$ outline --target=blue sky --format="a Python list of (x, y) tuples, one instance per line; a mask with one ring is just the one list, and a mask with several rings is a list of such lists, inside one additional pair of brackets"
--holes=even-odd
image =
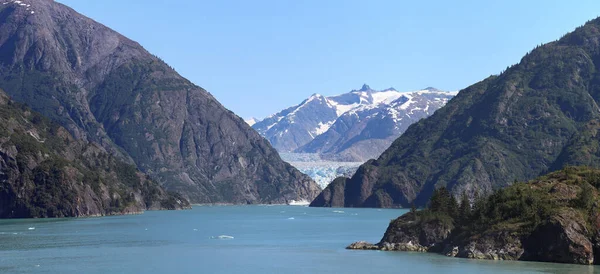
[(176, 1), (154, 0), (105, 0), (99, 1), (61, 0), (59, 1), (139, 42), (148, 50), (163, 59), (185, 77), (212, 93), (224, 106), (245, 118), (252, 116), (261, 118), (289, 106), (297, 104), (313, 93), (332, 95), (359, 88), (365, 82), (375, 89), (393, 87), (401, 91), (409, 91), (431, 86), (446, 90), (460, 90), (519, 61), (523, 55), (537, 45), (557, 39), (567, 32), (600, 15), (600, 0), (561, 1), (549, 0), (489, 0), (421, 1), (289, 0), (255, 1), (237, 0), (203, 1), (183, 0)]

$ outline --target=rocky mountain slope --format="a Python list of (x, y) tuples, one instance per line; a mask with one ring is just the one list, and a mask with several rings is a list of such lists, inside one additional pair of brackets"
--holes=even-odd
[(168, 194), (158, 185), (134, 167), (121, 161), (110, 155), (101, 147), (95, 144), (74, 139), (67, 130), (54, 124), (44, 117), (24, 106), (9, 100), (5, 93), (0, 90), (0, 218), (63, 217), (92, 216), (133, 213), (140, 213), (145, 210), (158, 209), (181, 209), (189, 206), (189, 202), (178, 195)]
[(351, 179), (339, 179), (330, 184), (311, 205), (316, 206), (379, 207), (407, 207), (413, 202), (420, 206), (425, 204), (435, 187), (445, 186), (455, 194), (465, 191), (471, 195), (476, 192), (490, 193), (493, 189), (507, 186), (516, 180), (528, 180), (552, 170), (556, 170), (568, 165), (581, 165), (600, 166), (600, 154), (598, 138), (600, 111), (598, 104), (600, 97), (600, 75), (598, 68), (600, 57), (600, 19), (595, 19), (556, 41), (541, 46), (524, 56), (521, 61), (497, 76), (492, 76), (463, 90), (447, 104), (430, 117), (412, 125), (376, 160), (365, 163)]
[(164, 62), (149, 53), (139, 44), (59, 3), (50, 0), (22, 1), (7, 0), (0, 7), (0, 86), (16, 101), (25, 103), (68, 129), (77, 139), (93, 141), (112, 153), (136, 165), (168, 189), (180, 193), (195, 203), (284, 203), (291, 200), (311, 199), (318, 194), (319, 188), (312, 180), (281, 160), (276, 151), (240, 118), (226, 109), (209, 93), (181, 76)]
[(318, 153), (331, 160), (352, 161), (364, 161), (368, 159), (377, 157), (399, 136), (404, 132), (409, 125), (432, 114), (456, 94), (430, 88), (414, 92), (399, 92), (392, 88), (381, 91), (375, 91), (365, 84), (360, 90), (356, 90), (340, 95), (327, 97), (317, 94), (311, 96), (300, 104), (277, 113), (253, 125), (254, 129), (267, 138), (275, 148), (281, 152)]
[(365, 249), (434, 252), (449, 256), (476, 259), (540, 261), (579, 264), (600, 264), (600, 215), (599, 206), (600, 170), (581, 167), (571, 167), (552, 173), (527, 183), (519, 183), (498, 191), (489, 197), (476, 199), (472, 208), (466, 196), (460, 204), (443, 188), (438, 190), (432, 198), (428, 209), (408, 213), (391, 222), (380, 242), (376, 245), (360, 242), (350, 245), (349, 249)]

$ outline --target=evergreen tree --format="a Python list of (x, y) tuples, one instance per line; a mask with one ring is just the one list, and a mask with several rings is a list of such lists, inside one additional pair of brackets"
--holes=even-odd
[(448, 205), (446, 211), (448, 214), (450, 216), (455, 219), (457, 219), (459, 215), (459, 207), (458, 203), (456, 199), (452, 194), (448, 193)]
[(459, 218), (462, 222), (470, 219), (471, 213), (471, 207), (469, 199), (467, 194), (464, 190), (461, 196), (461, 200), (459, 208)]

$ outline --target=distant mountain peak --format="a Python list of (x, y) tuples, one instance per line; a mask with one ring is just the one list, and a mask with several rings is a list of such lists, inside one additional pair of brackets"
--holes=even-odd
[(434, 87), (427, 87), (423, 90), (426, 90), (434, 92), (440, 92), (442, 91)]
[(317, 93), (313, 93), (309, 98), (310, 99), (319, 99), (324, 97), (322, 95)]
[(258, 119), (254, 117), (249, 117), (251, 118), (245, 119), (245, 122), (250, 126), (251, 126), (257, 123), (258, 121), (259, 123), (259, 119)]
[[(281, 152), (336, 153), (347, 148), (354, 152), (348, 152), (347, 160), (360, 161), (377, 156), (382, 151), (411, 123), (429, 115), (447, 102), (452, 95), (441, 91), (437, 96), (431, 91), (420, 90), (409, 92), (400, 92), (392, 87), (384, 90), (373, 90), (366, 84), (359, 90), (355, 90), (345, 93), (326, 97), (315, 93), (296, 106), (290, 107), (268, 117), (252, 126), (256, 130), (265, 137)], [(329, 137), (318, 137), (330, 131)], [(363, 133), (362, 137), (353, 138)], [(317, 139), (313, 145), (308, 145)]]

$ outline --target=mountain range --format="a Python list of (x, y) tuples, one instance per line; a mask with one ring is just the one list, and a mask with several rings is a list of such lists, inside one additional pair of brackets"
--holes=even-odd
[(399, 136), (404, 132), (409, 125), (431, 115), (438, 109), (447, 103), (456, 93), (442, 91), (432, 88), (411, 92), (400, 92), (392, 88), (379, 91), (373, 90), (366, 84), (360, 89), (339, 95), (326, 97), (319, 94), (314, 94), (299, 104), (281, 111), (253, 124), (252, 127), (269, 140), (272, 145), (280, 152), (313, 153), (319, 154), (326, 159), (351, 162), (362, 161), (377, 157)]
[(379, 207), (408, 207), (413, 203), (418, 206), (424, 206), (435, 189), (444, 186), (455, 195), (465, 193), (471, 196), (490, 194), (492, 190), (510, 185), (515, 181), (527, 181), (540, 175), (572, 165), (600, 166), (600, 109), (598, 105), (600, 98), (600, 19), (594, 19), (558, 40), (538, 47), (525, 55), (518, 64), (508, 67), (503, 73), (489, 77), (463, 90), (447, 104), (431, 116), (412, 125), (376, 160), (369, 161), (362, 165), (351, 178), (337, 178), (313, 201), (312, 206)]
[(167, 64), (144, 49), (141, 45), (61, 4), (51, 0), (23, 1), (7, 0), (0, 7), (0, 87), (15, 101), (26, 104), (64, 127), (78, 140), (96, 143), (110, 154), (138, 168), (167, 189), (179, 193), (194, 203), (284, 203), (294, 200), (312, 200), (321, 190), (313, 180), (282, 160), (275, 149), (240, 118), (225, 108), (209, 93), (181, 76)]

